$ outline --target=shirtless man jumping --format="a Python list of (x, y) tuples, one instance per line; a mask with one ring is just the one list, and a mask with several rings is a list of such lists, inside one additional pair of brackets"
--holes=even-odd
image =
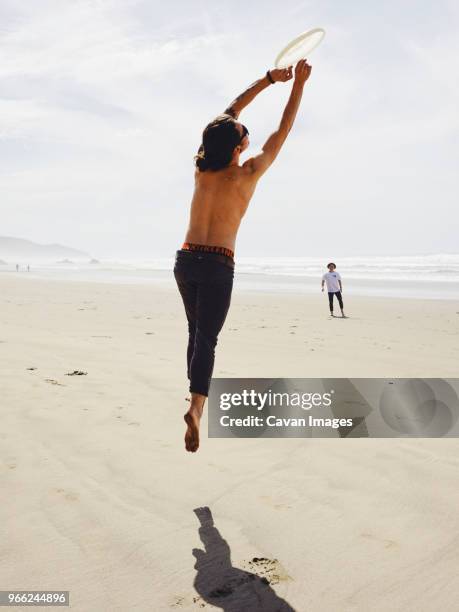
[(259, 179), (275, 160), (293, 125), (302, 97), (303, 87), (311, 72), (311, 67), (305, 59), (296, 64), (293, 86), (278, 129), (271, 134), (262, 148), (262, 152), (239, 165), (239, 155), (249, 147), (248, 129), (238, 121), (239, 113), (263, 90), (276, 82), (285, 82), (292, 78), (292, 68), (270, 70), (235, 99), (225, 112), (207, 125), (202, 134), (202, 143), (195, 158), (195, 189), (191, 204), (190, 221), (182, 249), (177, 251), (174, 274), (184, 305), (188, 324), (187, 370), (191, 397), (190, 407), (184, 417), (187, 427), (185, 438), (186, 451), (195, 452), (199, 445), (199, 426), (212, 375), (217, 337), (223, 326), (230, 304), (234, 273), (234, 251), (237, 232)]

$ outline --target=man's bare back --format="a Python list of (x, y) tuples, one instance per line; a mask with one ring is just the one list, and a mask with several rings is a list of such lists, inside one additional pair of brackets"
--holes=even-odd
[(224, 247), (234, 251), (237, 232), (255, 189), (258, 178), (248, 167), (234, 165), (218, 171), (210, 171), (202, 172), (196, 169), (195, 176), (195, 188), (191, 205), (190, 222), (184, 241), (204, 245), (212, 245)]

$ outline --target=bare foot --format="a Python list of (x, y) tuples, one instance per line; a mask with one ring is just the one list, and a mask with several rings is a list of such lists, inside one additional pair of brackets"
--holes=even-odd
[(185, 446), (187, 451), (192, 452), (196, 452), (199, 446), (199, 428), (201, 415), (198, 410), (194, 410), (190, 409), (184, 416), (184, 419), (187, 425), (187, 430), (185, 434)]

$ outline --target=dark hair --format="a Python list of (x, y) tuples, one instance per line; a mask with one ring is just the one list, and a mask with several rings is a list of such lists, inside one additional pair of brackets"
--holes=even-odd
[(206, 126), (202, 135), (202, 143), (199, 148), (198, 153), (195, 157), (195, 163), (200, 171), (211, 170), (218, 170), (228, 166), (232, 158), (235, 147), (239, 145), (241, 141), (241, 135), (236, 126), (235, 120), (226, 114), (218, 117)]
[(332, 262), (331, 262), (327, 264), (327, 268), (331, 267), (329, 266), (334, 266), (334, 268), (336, 268), (336, 264)]

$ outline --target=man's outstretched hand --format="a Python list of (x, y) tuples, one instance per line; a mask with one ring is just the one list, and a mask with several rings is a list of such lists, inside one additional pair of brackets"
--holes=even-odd
[[(312, 67), (308, 64), (306, 59), (304, 59), (299, 61), (296, 65), (295, 70), (295, 81), (301, 83), (299, 84), (304, 84), (309, 77), (312, 69)], [(293, 78), (293, 67), (291, 66), (284, 69), (273, 69), (269, 71), (272, 79), (276, 82), (285, 82)]]
[(293, 76), (292, 66), (289, 67), (284, 69), (273, 69), (269, 71), (272, 78), (275, 82), (285, 82), (291, 79)]
[(312, 67), (308, 64), (306, 59), (304, 59), (299, 61), (296, 65), (295, 70), (295, 82), (299, 82), (300, 84), (304, 84), (309, 77), (312, 69)]

